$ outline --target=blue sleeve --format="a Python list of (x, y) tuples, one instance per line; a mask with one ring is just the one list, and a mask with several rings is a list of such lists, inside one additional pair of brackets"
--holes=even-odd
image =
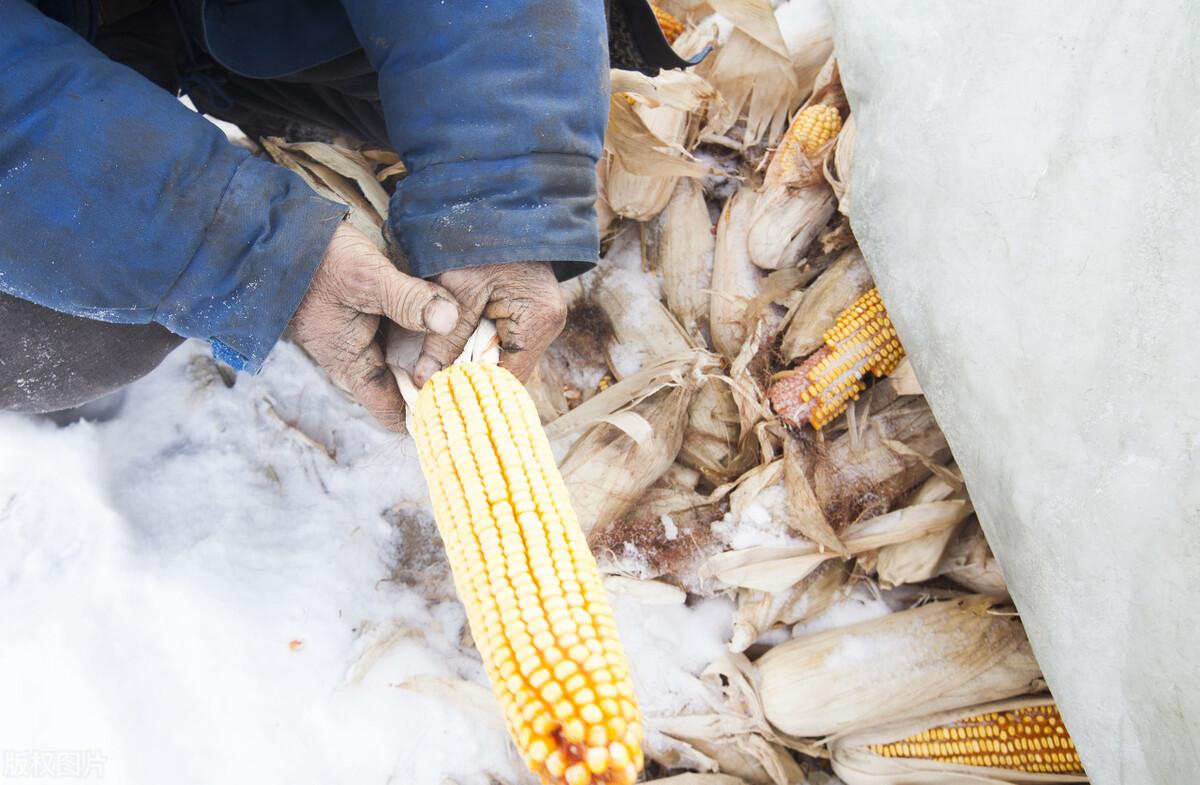
[(216, 356), (239, 368), (256, 371), (298, 307), (344, 207), (316, 196), (297, 176), (229, 144), (219, 130), (134, 71), (107, 59), (70, 30), (48, 19), (23, 0), (0, 0), (0, 290), (56, 310), (110, 322), (159, 323), (180, 335), (210, 340)]
[(342, 0), (352, 24), (379, 76), (379, 87), (390, 139), (411, 173), (396, 189), (388, 219), (414, 274), (427, 277), (448, 269), (515, 261), (556, 261), (561, 277), (586, 269), (598, 259), (595, 165), (602, 151), (608, 104), (608, 58), (604, 4), (598, 0)]

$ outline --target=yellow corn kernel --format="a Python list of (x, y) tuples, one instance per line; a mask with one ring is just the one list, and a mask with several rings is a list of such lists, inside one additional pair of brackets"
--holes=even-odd
[(1082, 763), (1055, 704), (1048, 703), (1013, 710), (965, 717), (953, 723), (932, 728), (899, 741), (869, 746), (870, 751), (885, 757), (916, 758), (959, 765), (1001, 768), (1030, 773), (1084, 774)]
[(413, 412), (413, 432), (439, 528), (472, 631), (508, 727), (526, 764), (548, 785), (633, 785), (640, 767), (642, 731), (627, 664), (595, 562), (574, 513), (532, 401), (520, 383), (507, 371), (489, 364), (463, 363), (436, 373), (422, 389)]
[(664, 35), (669, 43), (673, 43), (676, 39), (685, 29), (683, 23), (671, 14), (656, 5), (651, 5), (653, 12)]

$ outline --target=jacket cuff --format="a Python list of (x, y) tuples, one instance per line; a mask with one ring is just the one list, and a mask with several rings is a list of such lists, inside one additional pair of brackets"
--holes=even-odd
[(181, 336), (210, 340), (214, 356), (234, 368), (256, 373), (287, 326), (303, 298), (333, 234), (348, 208), (315, 194), (298, 175), (276, 165), (248, 156), (238, 167), (228, 185), (195, 253), (156, 311), (155, 321)]
[(414, 275), (427, 278), (448, 270), (508, 262), (551, 261), (561, 281), (589, 270), (598, 261), (599, 245), (598, 223), (595, 210), (596, 192), (595, 160), (583, 155), (537, 153), (526, 156), (488, 161), (464, 161), (431, 165), (412, 173), (399, 184), (390, 204), (389, 223)]

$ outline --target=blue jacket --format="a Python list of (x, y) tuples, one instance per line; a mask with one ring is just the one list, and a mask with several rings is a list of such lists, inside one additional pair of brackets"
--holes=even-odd
[[(132, 70), (106, 59), (80, 35), (23, 0), (0, 0), (0, 291), (64, 312), (111, 322), (160, 323), (177, 334), (210, 340), (219, 359), (256, 372), (293, 315), (345, 207), (316, 196), (297, 176), (227, 143), (220, 131)], [(588, 0), (206, 0), (203, 17), (209, 50), (225, 67), (248, 76), (269, 77), (292, 73), (362, 47), (376, 70), (390, 139), (410, 171), (392, 198), (389, 220), (415, 275), (430, 276), (451, 268), (524, 260), (594, 263), (598, 254), (594, 174), (606, 124), (608, 66), (603, 2)]]

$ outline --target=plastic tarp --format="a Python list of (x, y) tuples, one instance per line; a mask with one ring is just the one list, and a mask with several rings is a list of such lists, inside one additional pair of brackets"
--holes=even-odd
[(932, 406), (964, 473), (981, 521), (1004, 571), (1043, 669), (1096, 785), (1200, 783), (1200, 281), (1200, 7), (1183, 0), (1072, 3), (844, 0), (835, 3), (838, 60), (858, 126), (851, 179), (851, 223)]

